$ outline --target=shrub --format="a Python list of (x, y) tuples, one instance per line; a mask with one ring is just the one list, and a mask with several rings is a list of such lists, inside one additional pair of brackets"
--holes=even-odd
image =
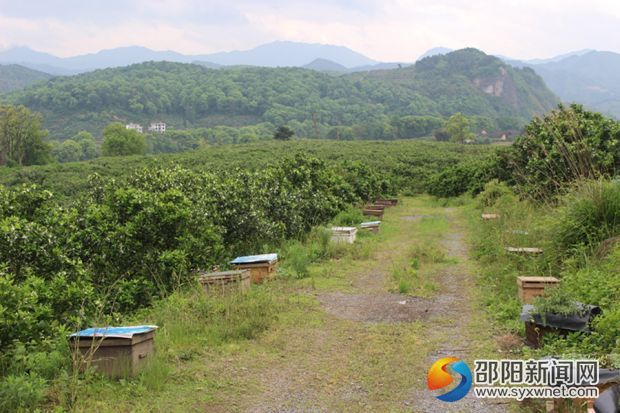
[(502, 157), (497, 155), (483, 160), (464, 162), (447, 168), (431, 177), (428, 184), (427, 190), (429, 194), (439, 197), (455, 197), (470, 191), (474, 195), (482, 191), (486, 183), (493, 179), (502, 178), (504, 173), (502, 169)]
[(564, 184), (578, 180), (612, 176), (620, 170), (620, 123), (604, 117), (598, 113), (588, 111), (579, 105), (564, 106), (560, 105), (558, 109), (549, 113), (543, 117), (534, 119), (527, 127), (524, 135), (516, 140), (512, 148), (512, 166), (518, 189), (526, 196), (537, 199), (549, 199), (562, 192), (568, 187)]
[(297, 241), (290, 244), (286, 249), (284, 255), (284, 259), (285, 267), (291, 270), (296, 278), (306, 278), (309, 274), (308, 266), (312, 263), (312, 256), (310, 250), (300, 242)]
[(584, 182), (580, 184), (570, 193), (563, 198), (562, 205), (559, 209), (552, 230), (554, 244), (560, 256), (566, 256), (584, 247), (591, 251), (597, 247), (601, 241), (615, 236), (620, 235), (620, 181), (607, 181), (600, 180)]
[(32, 412), (43, 399), (47, 386), (45, 380), (33, 374), (24, 374), (22, 375), (9, 375), (0, 379), (0, 412), (12, 413), (17, 412)]
[(482, 209), (494, 207), (501, 199), (506, 198), (511, 201), (516, 201), (516, 198), (513, 192), (508, 185), (495, 179), (489, 182), (484, 186), (484, 190), (476, 197), (478, 207)]
[(317, 260), (322, 260), (331, 258), (333, 250), (331, 240), (332, 234), (331, 230), (326, 228), (320, 227), (313, 228), (308, 237), (307, 242), (310, 245), (312, 257)]
[(336, 226), (356, 226), (363, 222), (365, 218), (359, 208), (351, 207), (345, 210), (338, 213), (331, 222)]

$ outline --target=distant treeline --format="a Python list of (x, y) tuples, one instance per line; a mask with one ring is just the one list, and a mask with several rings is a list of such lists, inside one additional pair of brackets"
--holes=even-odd
[[(299, 136), (382, 139), (409, 138), (429, 135), (439, 122), (457, 112), (478, 119), (482, 127), (492, 130), (516, 129), (525, 125), (534, 114), (543, 113), (555, 105), (556, 99), (532, 70), (511, 68), (495, 58), (473, 49), (466, 49), (449, 55), (429, 58), (407, 68), (338, 76), (297, 68), (269, 68), (239, 67), (214, 70), (195, 65), (165, 62), (150, 62), (127, 67), (101, 70), (76, 76), (54, 78), (47, 82), (7, 96), (5, 100), (11, 103), (21, 104), (41, 113), (52, 138), (65, 139), (85, 129), (96, 136), (111, 121), (147, 123), (156, 119), (164, 120), (173, 130), (207, 128), (223, 125), (237, 127), (260, 124), (287, 125)], [(502, 88), (494, 89), (495, 84), (501, 84)]]

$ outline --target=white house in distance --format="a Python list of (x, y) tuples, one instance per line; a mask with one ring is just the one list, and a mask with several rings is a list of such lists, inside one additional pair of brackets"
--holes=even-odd
[(151, 123), (149, 127), (148, 126), (148, 131), (159, 133), (165, 133), (166, 131), (166, 123), (159, 121), (160, 122), (155, 122)]
[(133, 123), (128, 123), (130, 124), (126, 124), (126, 129), (130, 130), (134, 130), (140, 133), (143, 133), (143, 128), (141, 125)]

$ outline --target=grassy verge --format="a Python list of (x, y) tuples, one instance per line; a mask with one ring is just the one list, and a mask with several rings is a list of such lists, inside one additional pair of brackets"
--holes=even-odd
[[(261, 369), (271, 364), (281, 362), (282, 357), (298, 357), (302, 366), (305, 355), (290, 348), (292, 341), (320, 334), (325, 328), (325, 315), (314, 295), (319, 291), (351, 291), (351, 274), (364, 270), (373, 261), (381, 244), (401, 235), (402, 230), (395, 224), (384, 222), (380, 234), (360, 232), (355, 245), (329, 243), (330, 233), (317, 228), (303, 242), (297, 241), (284, 246), (281, 251), (282, 262), (277, 281), (254, 287), (247, 295), (205, 295), (198, 286), (192, 286), (176, 293), (128, 319), (122, 320), (123, 324), (149, 323), (159, 325), (156, 341), (157, 353), (143, 372), (135, 379), (111, 380), (92, 374), (85, 375), (73, 382), (59, 381), (53, 386), (48, 406), (64, 406), (58, 410), (137, 411), (195, 411), (222, 400), (234, 400), (237, 392), (260, 392), (264, 384), (254, 378), (241, 379), (222, 375), (231, 359), (241, 369)], [(369, 344), (375, 342), (381, 348), (400, 345), (401, 339), (394, 341), (389, 332), (365, 332)], [(417, 327), (403, 332), (402, 339), (415, 340)], [(66, 397), (66, 393), (77, 393), (77, 397), (69, 403)], [(361, 352), (374, 351), (365, 345)], [(328, 372), (331, 368), (328, 362), (323, 368)], [(238, 379), (244, 384), (239, 388)]]
[[(481, 268), (479, 279), (483, 303), (495, 321), (498, 330), (512, 338), (505, 340), (509, 350), (520, 357), (539, 357), (551, 355), (569, 358), (598, 358), (604, 366), (620, 366), (620, 309), (616, 297), (620, 296), (620, 251), (619, 244), (604, 240), (616, 233), (620, 216), (620, 207), (615, 194), (620, 191), (616, 183), (592, 182), (578, 188), (555, 206), (534, 205), (517, 199), (506, 189), (491, 184), (468, 209), (470, 231), (473, 235), (474, 254)], [(544, 346), (536, 351), (523, 346), (524, 326), (519, 319), (521, 304), (517, 296), (517, 276), (552, 276), (560, 279), (560, 291), (550, 293), (548, 299), (539, 300), (540, 309), (553, 304), (553, 298), (561, 296), (602, 307), (603, 313), (592, 322), (592, 334), (576, 333), (563, 337), (551, 334), (545, 335)], [(538, 256), (516, 255), (504, 250), (507, 246), (543, 248), (544, 253)], [(500, 219), (484, 221), (479, 217), (482, 212), (499, 213)], [(605, 251), (599, 252), (606, 243)], [(556, 304), (566, 306), (566, 302)]]

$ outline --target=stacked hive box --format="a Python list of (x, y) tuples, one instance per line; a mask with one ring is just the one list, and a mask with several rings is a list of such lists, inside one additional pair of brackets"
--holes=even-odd
[(278, 259), (278, 255), (274, 253), (270, 254), (266, 254), (251, 256), (246, 256), (238, 257), (230, 263), (239, 270), (249, 270), (252, 283), (260, 283), (267, 278), (269, 280), (275, 278), (275, 271), (277, 267)]
[(199, 277), (199, 281), (206, 293), (215, 292), (219, 292), (223, 293), (230, 292), (237, 292), (246, 293), (250, 288), (251, 283), (250, 272), (246, 269), (241, 270), (221, 272), (201, 273)]

